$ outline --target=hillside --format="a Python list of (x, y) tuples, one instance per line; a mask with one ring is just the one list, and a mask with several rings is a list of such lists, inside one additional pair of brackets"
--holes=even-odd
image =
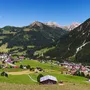
[(72, 60), (74, 60), (78, 62), (90, 62), (90, 46), (89, 48), (90, 44), (90, 19), (87, 20), (78, 27), (73, 30), (67, 34), (60, 38), (59, 42), (58, 40), (56, 47), (52, 50), (50, 51), (45, 55), (50, 55), (52, 57), (57, 57), (57, 59), (61, 60), (66, 59), (70, 60), (68, 59), (73, 58)]
[(46, 47), (51, 44), (56, 42), (61, 36), (67, 33), (67, 31), (61, 28), (57, 27), (53, 28), (55, 27), (50, 27), (47, 25), (46, 25), (43, 23), (36, 21), (31, 24), (27, 26), (21, 27), (6, 26), (6, 27), (0, 29), (1, 33), (0, 37), (1, 39), (0, 47), (1, 46), (2, 46), (6, 44), (7, 44), (5, 48), (8, 48), (10, 52), (18, 54), (20, 53), (23, 54), (28, 55), (28, 53), (32, 56), (34, 52), (38, 49), (41, 49), (42, 47)]
[[(0, 74), (0, 85), (2, 86), (0, 90), (21, 90), (19, 89), (26, 90), (35, 90), (33, 89), (37, 90), (35, 89), (40, 90), (51, 90), (52, 87), (52, 90), (56, 89), (57, 90), (61, 90), (59, 89), (65, 90), (89, 90), (90, 86), (90, 83), (85, 81), (87, 81), (87, 78), (78, 76), (68, 75), (70, 74), (65, 74), (66, 71), (67, 73), (67, 69), (64, 67), (58, 66), (56, 63), (55, 65), (56, 61), (53, 61), (52, 66), (50, 61), (49, 61), (45, 63), (42, 62), (42, 63), (36, 60), (29, 60), (25, 59), (23, 60), (21, 61), (23, 62), (20, 61), (14, 64), (19, 66), (24, 65), (24, 66), (26, 65), (30, 65), (30, 68), (26, 69), (20, 68), (8, 68), (11, 66), (9, 66), (6, 68), (4, 68), (0, 69), (0, 72), (5, 71), (8, 73), (8, 78), (4, 76), (1, 76)], [(50, 75), (51, 75), (57, 78), (57, 83), (58, 84), (50, 85), (50, 83), (45, 85), (41, 84), (40, 85), (38, 81), (37, 83), (38, 77), (41, 73), (43, 76)], [(38, 71), (37, 74), (35, 68), (36, 68), (39, 67), (43, 69), (44, 71), (44, 72), (42, 71)], [(60, 85), (59, 82), (62, 81), (65, 83), (62, 85)], [(34, 70), (31, 70), (32, 66)], [(45, 88), (42, 87), (44, 86)], [(74, 89), (73, 88), (74, 86)]]

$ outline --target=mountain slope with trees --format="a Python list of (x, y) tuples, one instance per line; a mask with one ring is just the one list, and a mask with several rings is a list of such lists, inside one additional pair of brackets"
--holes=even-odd
[(78, 27), (73, 30), (67, 34), (60, 38), (60, 39), (57, 43), (56, 47), (52, 50), (51, 50), (45, 55), (48, 55), (52, 57), (57, 57), (58, 60), (64, 60), (62, 59), (67, 60), (68, 60), (72, 58), (73, 58), (74, 61), (81, 62), (90, 62), (90, 46), (89, 48), (90, 44), (90, 19), (87, 20)]
[(23, 54), (27, 54), (27, 55), (31, 54), (31, 57), (33, 53), (38, 49), (43, 49), (41, 48), (46, 47), (51, 44), (56, 42), (60, 37), (69, 32), (67, 32), (67, 31), (61, 28), (57, 27), (50, 27), (47, 25), (46, 25), (43, 23), (36, 21), (31, 24), (27, 26), (21, 27), (5, 26), (5, 27), (0, 29), (1, 33), (0, 39), (1, 38), (2, 38), (1, 41), (0, 46), (2, 46), (7, 43), (6, 49), (7, 48), (11, 51), (9, 52), (17, 53), (18, 55), (19, 51), (21, 54), (23, 51)]

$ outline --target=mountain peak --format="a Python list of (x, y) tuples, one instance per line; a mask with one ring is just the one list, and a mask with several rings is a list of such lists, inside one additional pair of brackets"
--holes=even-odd
[(67, 30), (70, 31), (74, 29), (80, 25), (80, 23), (76, 22), (74, 22), (70, 25), (66, 26), (63, 26), (61, 27)]
[(69, 30), (72, 30), (80, 25), (81, 24), (77, 22), (73, 22), (69, 27)]
[(38, 21), (35, 21), (29, 26), (34, 27), (43, 27), (43, 23), (42, 23)]
[(81, 24), (77, 22), (74, 22), (70, 25), (66, 26), (62, 26), (58, 24), (55, 22), (46, 22), (48, 23), (44, 23), (47, 25), (51, 27), (57, 28), (55, 27), (57, 27), (65, 29), (70, 31), (79, 26)]
[(81, 24), (77, 22), (74, 22), (70, 25), (76, 25), (74, 26), (79, 25)]
[(51, 27), (62, 27), (60, 25), (55, 22), (49, 22), (45, 23), (45, 24)]
[[(65, 58), (74, 57), (74, 61), (75, 59), (78, 63), (79, 61), (82, 62), (90, 62), (90, 51), (89, 53), (90, 49), (90, 19), (88, 19), (76, 28), (67, 34), (60, 38), (60, 39), (57, 44), (55, 49), (51, 52), (49, 53), (51, 54), (57, 56), (55, 57)], [(72, 26), (75, 25), (77, 25), (77, 23), (73, 23), (75, 24), (72, 24)], [(65, 49), (64, 47), (65, 45)]]

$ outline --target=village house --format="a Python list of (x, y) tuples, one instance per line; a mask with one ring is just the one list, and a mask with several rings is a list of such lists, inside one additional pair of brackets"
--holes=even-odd
[(50, 75), (46, 75), (46, 76), (40, 78), (40, 84), (57, 84), (57, 81), (56, 77)]
[(68, 69), (68, 72), (66, 72), (72, 75), (74, 75), (74, 74), (78, 69), (81, 73), (82, 71), (85, 75), (90, 74), (90, 70), (88, 65), (88, 67), (82, 65), (81, 63), (79, 64), (72, 63), (64, 62), (65, 63), (61, 63), (61, 67), (62, 66)]
[(7, 58), (9, 56), (6, 54), (0, 54), (0, 59), (2, 60)]

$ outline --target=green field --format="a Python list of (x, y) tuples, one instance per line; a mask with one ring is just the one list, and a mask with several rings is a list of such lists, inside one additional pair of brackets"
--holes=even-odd
[[(51, 70), (56, 71), (60, 71), (64, 68), (57, 66), (59, 65), (51, 65), (51, 63), (40, 63), (39, 61), (35, 60), (23, 60), (15, 64), (16, 65), (18, 66), (23, 65), (30, 65), (30, 67), (37, 68), (35, 67), (40, 67), (47, 71), (53, 71)], [(24, 69), (17, 68), (19, 69), (15, 68), (6, 68), (4, 69), (0, 69), (0, 71), (5, 71), (9, 72), (12, 71), (10, 72), (16, 71), (14, 72), (18, 71), (22, 71)], [(8, 66), (9, 66), (9, 65), (8, 64)]]
[[(37, 80), (37, 77), (40, 73), (44, 75), (52, 75), (56, 77), (57, 77), (58, 81), (62, 80), (66, 82), (70, 82), (74, 83), (72, 82), (77, 83), (87, 83), (84, 81), (88, 80), (86, 78), (77, 76), (67, 75), (61, 74), (61, 72), (64, 68), (60, 66), (56, 65), (50, 66), (52, 65), (48, 62), (49, 63), (41, 63), (35, 60), (24, 60), (21, 62), (16, 63), (17, 66), (18, 64), (18, 66), (22, 64), (23, 65), (29, 65), (34, 68), (39, 67), (43, 68), (45, 71), (46, 72), (41, 72), (37, 73), (33, 72), (30, 71), (30, 75), (33, 79)], [(30, 79), (27, 74), (22, 74), (24, 75), (9, 75), (9, 77), (8, 78), (0, 76), (0, 82), (6, 82), (13, 83), (28, 84), (37, 84), (30, 80)], [(11, 68), (7, 69), (8, 68), (4, 69), (0, 69), (2, 71), (12, 72), (16, 72), (25, 71), (25, 70), (18, 68)]]
[(22, 64), (23, 65), (29, 65), (34, 68), (39, 67), (40, 67), (47, 70), (51, 70), (51, 69), (56, 71), (60, 71), (61, 69), (59, 68), (62, 68), (57, 65), (53, 65), (52, 67), (51, 63), (47, 62), (49, 63), (40, 63), (39, 61), (35, 60), (24, 60), (18, 63), (15, 64), (18, 65), (18, 66)]
[(0, 83), (0, 90), (90, 90), (90, 85), (84, 84), (85, 85), (79, 84), (66, 83), (62, 86), (56, 85), (30, 85), (16, 84), (2, 83)]
[(2, 68), (4, 69), (0, 69), (0, 72), (6, 71), (7, 72), (14, 72), (23, 71), (23, 69), (17, 68), (19, 69), (15, 68)]
[[(0, 76), (0, 82), (14, 83), (15, 83), (18, 84), (16, 83), (21, 84), (39, 84), (37, 83), (32, 81), (27, 74), (23, 74), (25, 75), (9, 75), (9, 77), (8, 78)], [(47, 74), (52, 75), (56, 77), (57, 77), (58, 81), (63, 80), (64, 82), (75, 83), (87, 84), (86, 81), (88, 79), (81, 77), (68, 75), (64, 75), (53, 72), (55, 73), (53, 73), (49, 72), (51, 73), (48, 72), (42, 73), (44, 75), (49, 75)], [(30, 73), (30, 76), (35, 80), (37, 80), (37, 75), (38, 77), (39, 73)]]
[[(35, 80), (37, 81), (37, 76), (40, 74), (47, 75), (51, 75), (55, 76), (58, 80), (58, 82), (61, 80), (63, 80), (65, 84), (63, 88), (63, 86), (55, 85), (45, 85), (44, 89), (43, 86), (44, 85), (39, 85), (39, 83), (37, 82), (32, 81), (28, 75), (29, 74), (15, 75), (9, 75), (8, 79), (7, 77), (0, 76), (0, 84), (1, 88), (0, 90), (37, 90), (35, 89), (40, 90), (56, 90), (54, 89), (59, 90), (59, 89), (64, 90), (89, 90), (90, 86), (90, 83), (86, 82), (87, 80), (86, 78), (77, 76), (67, 75), (61, 74), (61, 71), (65, 69), (64, 68), (57, 65), (53, 65), (52, 67), (50, 62), (46, 63), (41, 63), (35, 60), (24, 60), (15, 64), (18, 65), (18, 66), (22, 64), (23, 65), (29, 65), (34, 68), (39, 67), (43, 68), (45, 71), (46, 72), (41, 72), (37, 73), (29, 71), (30, 73), (29, 75)], [(19, 68), (17, 68), (13, 69), (15, 68), (7, 68), (5, 69), (0, 69), (0, 71), (16, 72), (18, 72), (27, 71)], [(76, 88), (73, 88), (74, 87)]]

